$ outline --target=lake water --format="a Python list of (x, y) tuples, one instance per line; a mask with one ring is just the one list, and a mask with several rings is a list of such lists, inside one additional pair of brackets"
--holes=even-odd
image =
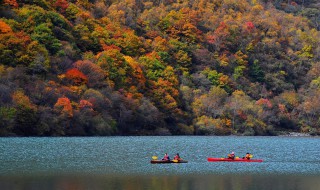
[[(230, 136), (226, 137), (204, 136), (153, 136), (151, 137), (90, 137), (56, 138), (0, 138), (0, 189), (66, 189), (114, 189), (125, 190), (145, 189), (174, 190), (178, 189), (197, 190), (205, 189), (220, 190), (228, 189), (245, 190), (282, 190), (286, 189), (295, 190), (311, 190), (320, 189), (320, 138), (316, 137), (240, 137)], [(236, 155), (242, 157), (247, 152), (253, 153), (255, 159), (263, 159), (263, 163), (208, 162), (207, 157), (225, 157), (230, 151), (235, 151)], [(166, 151), (172, 159), (176, 152), (189, 163), (183, 164), (150, 164), (151, 156), (157, 156), (161, 159)]]

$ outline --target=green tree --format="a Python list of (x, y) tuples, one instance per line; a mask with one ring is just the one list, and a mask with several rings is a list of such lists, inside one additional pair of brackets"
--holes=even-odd
[(62, 45), (61, 44), (59, 40), (55, 38), (53, 34), (51, 29), (47, 26), (48, 25), (44, 23), (35, 27), (33, 34), (31, 34), (31, 38), (34, 40), (36, 40), (41, 44), (45, 45), (45, 46), (49, 51), (52, 54), (56, 54), (60, 49)]
[(16, 117), (16, 109), (11, 107), (0, 107), (0, 136), (6, 136), (13, 132), (12, 131), (14, 124), (14, 120)]
[(254, 60), (250, 67), (249, 68), (249, 76), (251, 77), (256, 81), (260, 82), (264, 82), (264, 77), (265, 75), (260, 65), (259, 66), (259, 62), (258, 60)]
[(227, 112), (232, 118), (232, 126), (233, 130), (237, 130), (236, 129), (241, 127), (241, 123), (236, 122), (241, 119), (244, 120), (246, 120), (247, 114), (251, 107), (252, 107), (252, 103), (251, 98), (242, 91), (241, 90), (237, 90), (232, 93), (232, 94), (228, 99), (226, 104), (225, 105)]
[(195, 114), (195, 116), (199, 117), (203, 115), (213, 118), (223, 117), (224, 107), (225, 102), (228, 96), (227, 92), (223, 89), (219, 87), (212, 87), (209, 92), (208, 94), (201, 95), (200, 97), (196, 98), (195, 99), (193, 103), (192, 102), (193, 111)]

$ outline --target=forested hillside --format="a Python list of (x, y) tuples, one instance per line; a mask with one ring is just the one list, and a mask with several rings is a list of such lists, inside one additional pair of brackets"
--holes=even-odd
[(156, 0), (152, 1), (142, 0), (0, 0), (0, 136), (81, 136), (104, 135), (228, 135), (232, 134), (245, 135), (275, 135), (282, 131), (291, 131), (309, 133), (315, 135), (320, 133), (320, 3), (316, 0), (283, 1), (279, 0)]

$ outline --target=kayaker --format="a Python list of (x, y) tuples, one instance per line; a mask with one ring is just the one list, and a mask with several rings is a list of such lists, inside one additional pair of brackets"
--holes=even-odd
[(250, 153), (246, 153), (245, 157), (243, 158), (249, 160), (250, 160), (251, 156), (251, 154)]
[(169, 156), (166, 152), (162, 160), (170, 160)]
[(174, 158), (174, 160), (181, 160), (180, 155), (179, 157), (179, 153), (177, 153)]
[(228, 154), (228, 158), (231, 159), (235, 159), (235, 153), (233, 152), (230, 154)]

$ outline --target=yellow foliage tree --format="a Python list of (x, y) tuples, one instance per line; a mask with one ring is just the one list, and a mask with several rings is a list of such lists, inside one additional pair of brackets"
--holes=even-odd
[(12, 97), (13, 101), (16, 105), (31, 109), (35, 108), (35, 107), (30, 100), (28, 96), (25, 95), (23, 91), (17, 91), (13, 93)]

